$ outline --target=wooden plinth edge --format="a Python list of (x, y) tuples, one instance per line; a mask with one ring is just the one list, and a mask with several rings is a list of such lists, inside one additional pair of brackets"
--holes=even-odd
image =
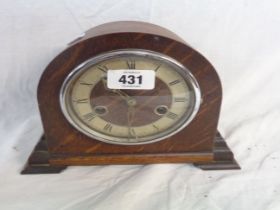
[(194, 163), (194, 165), (204, 170), (235, 170), (240, 169), (240, 167), (234, 158), (234, 156), (232, 152), (226, 143), (224, 139), (220, 134), (221, 133), (217, 133), (214, 143), (214, 160), (210, 162), (200, 163)]
[(49, 160), (50, 156), (48, 151), (45, 139), (43, 135), (33, 151), (26, 164), (24, 168), (21, 172), (21, 174), (46, 174), (59, 173), (62, 171), (67, 167), (65, 166), (53, 166), (49, 164)]
[[(45, 138), (42, 136), (28, 160), (24, 168), (21, 172), (21, 174), (46, 174), (59, 173), (64, 170), (68, 166), (61, 166), (53, 164), (50, 164), (50, 155), (48, 151)], [(225, 141), (222, 136), (218, 133), (215, 139), (214, 146), (215, 144), (214, 151), (214, 160), (209, 162), (204, 162), (194, 163), (194, 165), (204, 170), (219, 170), (236, 169), (240, 169), (239, 165), (235, 160), (233, 154), (227, 145)], [(173, 163), (180, 162), (185, 162), (183, 161), (178, 161), (178, 160)], [(129, 164), (128, 162), (123, 164)], [(68, 165), (73, 165), (72, 163)], [(144, 162), (144, 164), (148, 164), (146, 163)]]

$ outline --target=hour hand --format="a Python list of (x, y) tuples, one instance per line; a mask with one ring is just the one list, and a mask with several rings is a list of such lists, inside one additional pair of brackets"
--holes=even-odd
[(104, 89), (117, 94), (127, 101), (129, 101), (131, 98), (129, 95), (122, 91), (118, 89), (109, 89), (107, 86), (107, 78), (106, 76), (101, 79), (102, 81), (102, 82)]
[(112, 89), (111, 91), (119, 95), (124, 99), (127, 101), (129, 101), (131, 98), (129, 95), (122, 91), (118, 89)]
[(105, 76), (101, 78), (102, 83), (105, 90), (109, 90), (109, 88), (107, 86), (107, 77)]

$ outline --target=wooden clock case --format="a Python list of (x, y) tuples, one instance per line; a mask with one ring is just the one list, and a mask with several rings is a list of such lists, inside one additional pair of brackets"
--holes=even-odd
[[(222, 97), (222, 90), (220, 80), (213, 66), (200, 54), (189, 46), (175, 34), (164, 28), (148, 23), (128, 21), (122, 21), (104, 24), (87, 31), (85, 35), (75, 40), (48, 65), (41, 78), (38, 89), (38, 102), (44, 130), (44, 134), (29, 158), (21, 174), (52, 173), (58, 173), (68, 166), (81, 165), (130, 164), (175, 163), (193, 163), (200, 168), (209, 170), (222, 169), (240, 169), (234, 158), (233, 154), (217, 130), (218, 121)], [(162, 141), (141, 145), (118, 145), (105, 143), (88, 137), (71, 126), (64, 116), (61, 110), (59, 100), (60, 89), (65, 78), (77, 66), (87, 60), (102, 53), (120, 49), (143, 49), (158, 52), (170, 56), (188, 68), (194, 76), (200, 86), (202, 97), (202, 102), (196, 116), (188, 126), (176, 134)]]

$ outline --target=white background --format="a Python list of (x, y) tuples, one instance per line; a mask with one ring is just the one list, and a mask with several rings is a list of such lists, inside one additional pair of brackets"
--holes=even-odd
[[(198, 1), (184, 0), (143, 0), (139, 1), (123, 0), (82, 0), (62, 1), (48, 0), (20, 1), (0, 0), (0, 172), (0, 209), (37, 209), (108, 210), (112, 209), (125, 210), (184, 210), (188, 209), (203, 210), (249, 210), (280, 210), (280, 141), (279, 137), (280, 121), (280, 8), (279, 1), (261, 0), (204, 0)], [(202, 171), (188, 164), (170, 165), (124, 166), (70, 167), (61, 174), (51, 175), (29, 175), (23, 176), (19, 173), (43, 131), (37, 107), (36, 90), (39, 78), (47, 64), (75, 38), (88, 29), (99, 24), (118, 20), (138, 20), (150, 22), (167, 28), (175, 32), (206, 57), (215, 66), (222, 80), (224, 96), (219, 128), (243, 169), (239, 171)]]

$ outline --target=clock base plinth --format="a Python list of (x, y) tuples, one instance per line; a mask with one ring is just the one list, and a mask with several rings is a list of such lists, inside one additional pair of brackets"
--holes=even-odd
[(221, 133), (217, 133), (214, 143), (214, 160), (210, 162), (198, 163), (194, 163), (195, 166), (200, 168), (204, 170), (236, 170), (240, 169), (240, 167), (234, 158), (234, 156), (232, 152), (226, 143), (224, 139), (220, 134)]
[(53, 166), (49, 164), (49, 154), (44, 136), (42, 136), (40, 140), (37, 144), (29, 158), (24, 168), (21, 172), (21, 174), (46, 174), (59, 173), (62, 171), (67, 167), (65, 166)]
[[(50, 159), (50, 155), (48, 151), (45, 139), (43, 135), (40, 140), (36, 146), (28, 160), (28, 161), (24, 168), (21, 172), (21, 174), (50, 174), (59, 173), (68, 167), (66, 166), (51, 165), (49, 161)], [(227, 145), (223, 137), (218, 133), (215, 139), (214, 146), (215, 144), (214, 151), (214, 160), (209, 162), (204, 162), (194, 163), (195, 166), (200, 168), (204, 170), (227, 170), (240, 169), (240, 167), (234, 158), (233, 154)], [(164, 160), (157, 163), (169, 162)], [(122, 163), (118, 160), (120, 164), (129, 164), (127, 163)], [(101, 165), (99, 164), (87, 164), (90, 165)], [(155, 159), (152, 160), (151, 163), (155, 161)], [(149, 164), (149, 160), (148, 162), (144, 164)], [(178, 161), (181, 163), (184, 161)], [(69, 165), (75, 165), (74, 163)], [(141, 162), (146, 162), (142, 160)], [(104, 164), (109, 164), (108, 162)], [(176, 161), (172, 162), (175, 163)], [(185, 162), (188, 163), (190, 162)], [(113, 163), (116, 164), (118, 163)]]

